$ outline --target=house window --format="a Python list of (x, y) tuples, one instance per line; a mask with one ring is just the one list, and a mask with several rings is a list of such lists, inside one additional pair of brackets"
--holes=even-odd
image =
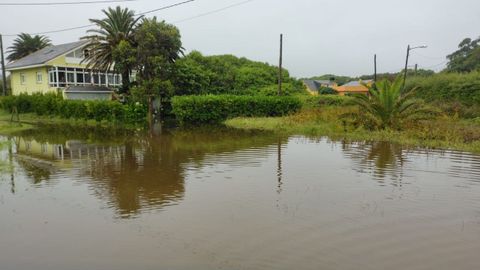
[(43, 74), (41, 72), (37, 72), (36, 75), (36, 82), (38, 83), (42, 83), (43, 81)]
[(115, 84), (114, 79), (114, 74), (107, 74), (107, 79), (108, 85), (113, 85)]
[(26, 78), (24, 73), (20, 73), (20, 82), (23, 86), (26, 82)]
[(78, 84), (83, 84), (84, 82), (84, 75), (83, 71), (81, 71), (77, 70), (76, 77), (77, 75), (77, 80), (76, 80)]
[(76, 50), (71, 52), (66, 55), (66, 57), (71, 58), (83, 59), (84, 57), (84, 50), (82, 49), (78, 49)]
[(86, 71), (85, 76), (85, 83), (87, 84), (91, 84), (91, 79), (92, 81), (91, 76), (91, 74)]
[(75, 77), (74, 73), (72, 73), (68, 72), (67, 75), (67, 84), (75, 84)]

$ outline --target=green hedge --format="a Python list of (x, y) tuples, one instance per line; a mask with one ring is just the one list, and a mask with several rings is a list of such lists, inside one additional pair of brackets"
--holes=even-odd
[(127, 123), (144, 122), (146, 115), (146, 109), (141, 105), (135, 104), (127, 105), (123, 105), (115, 101), (92, 101), (70, 100), (64, 100), (61, 96), (54, 94), (34, 94), (32, 95), (23, 94), (16, 96), (8, 96), (0, 98), (0, 108), (10, 112), (16, 106), (18, 113), (34, 113), (45, 116), (57, 116), (68, 119), (70, 118), (75, 119), (95, 120), (99, 122), (103, 120)]
[(200, 124), (203, 123), (219, 123), (227, 119), (237, 117), (256, 117), (279, 116), (286, 115), (297, 111), (301, 108), (302, 104), (300, 100), (294, 97), (254, 96), (213, 95), (206, 95), (204, 96), (177, 96), (172, 99), (173, 112), (175, 116), (180, 123)]

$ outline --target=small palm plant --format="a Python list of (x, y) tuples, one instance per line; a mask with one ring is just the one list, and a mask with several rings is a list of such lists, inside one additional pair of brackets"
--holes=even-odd
[(415, 89), (404, 91), (402, 76), (399, 76), (392, 82), (384, 80), (369, 87), (369, 91), (368, 95), (355, 95), (351, 102), (358, 107), (359, 111), (355, 114), (348, 114), (369, 128), (387, 129), (386, 128), (400, 129), (402, 125), (407, 122), (414, 122), (431, 118), (435, 115), (435, 110), (427, 105), (420, 99), (414, 97)]

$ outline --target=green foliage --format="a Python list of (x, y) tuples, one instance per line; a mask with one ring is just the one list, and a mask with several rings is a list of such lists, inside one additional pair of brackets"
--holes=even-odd
[(319, 90), (319, 94), (322, 95), (335, 95), (339, 93), (334, 89), (329, 87), (328, 87), (321, 87)]
[(422, 78), (414, 78), (407, 80), (406, 89), (410, 89), (415, 86), (419, 87), (415, 94), (419, 97), (431, 102), (438, 101), (438, 102), (447, 103), (458, 102), (467, 106), (480, 105), (480, 72), (472, 72), (463, 74), (455, 73), (441, 73), (430, 77)]
[(447, 56), (449, 62), (448, 62), (446, 71), (451, 72), (469, 72), (480, 69), (480, 38), (472, 40), (471, 38), (465, 38), (458, 46), (458, 50), (451, 54)]
[(124, 123), (131, 123), (142, 122), (145, 120), (146, 110), (141, 104), (135, 104), (123, 105), (114, 101), (92, 101), (70, 100), (64, 100), (60, 95), (50, 94), (36, 94), (32, 95), (23, 94), (16, 96), (8, 96), (0, 98), (0, 108), (9, 112), (16, 106), (18, 113), (34, 113), (45, 116), (57, 116), (68, 119), (83, 119), (87, 120), (92, 119), (99, 122), (104, 120), (108, 121)]
[[(245, 93), (247, 93), (251, 95), (270, 96), (278, 96), (278, 84), (274, 84), (267, 86), (257, 89), (250, 89), (249, 91), (245, 91)], [(288, 96), (296, 94), (302, 93), (303, 89), (304, 86), (302, 84), (292, 83), (286, 83), (282, 84), (281, 96)]]
[(301, 101), (297, 98), (293, 97), (255, 96), (214, 95), (206, 95), (202, 96), (175, 96), (172, 101), (173, 112), (178, 120), (182, 123), (198, 124), (209, 123), (219, 123), (227, 119), (242, 116), (246, 117), (263, 116), (280, 116), (289, 114), (298, 111), (301, 107)]
[(9, 47), (7, 51), (8, 56), (6, 57), (8, 61), (12, 61), (17, 60), (26, 56), (32, 53), (51, 45), (50, 39), (44, 36), (40, 35), (34, 35), (34, 36), (25, 33), (21, 33), (14, 41), (12, 46)]
[[(251, 94), (263, 88), (277, 84), (278, 78), (278, 71), (277, 67), (264, 63), (252, 61), (245, 58), (239, 58), (232, 55), (204, 56), (199, 52), (195, 51), (178, 60), (176, 64), (176, 73), (172, 81), (177, 95), (208, 94), (233, 94), (238, 95)], [(295, 79), (290, 77), (287, 70), (283, 70), (284, 83), (298, 86), (299, 82)]]
[(164, 80), (167, 80), (172, 71), (173, 65), (183, 51), (180, 33), (177, 27), (164, 21), (157, 21), (156, 16), (151, 19), (144, 19), (135, 30), (135, 38), (137, 54), (137, 59), (136, 69), (139, 73), (139, 77), (144, 80), (150, 80), (159, 77)]
[(402, 124), (406, 122), (415, 122), (419, 120), (431, 118), (433, 110), (426, 106), (423, 101), (414, 97), (414, 89), (408, 92), (402, 93), (403, 87), (403, 79), (400, 75), (393, 83), (387, 80), (381, 81), (369, 89), (369, 95), (354, 95), (351, 103), (357, 105), (359, 109), (358, 113), (348, 115), (368, 128), (378, 128), (382, 129), (389, 128), (401, 128)]

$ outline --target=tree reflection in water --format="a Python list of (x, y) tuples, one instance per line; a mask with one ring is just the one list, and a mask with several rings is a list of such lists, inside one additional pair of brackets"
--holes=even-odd
[(342, 142), (342, 149), (345, 155), (353, 161), (354, 165), (354, 169), (360, 172), (371, 172), (375, 180), (377, 180), (381, 185), (385, 185), (385, 179), (390, 178), (392, 181), (392, 185), (402, 187), (403, 167), (406, 162), (405, 151), (403, 147), (399, 145), (386, 142), (356, 143), (350, 143)]
[[(119, 218), (132, 218), (149, 209), (160, 209), (165, 206), (178, 203), (184, 197), (185, 191), (184, 179), (187, 166), (202, 163), (205, 158), (215, 156), (220, 157), (224, 154), (246, 149), (272, 146), (272, 151), (286, 142), (287, 138), (281, 139), (269, 133), (254, 131), (241, 131), (223, 128), (180, 129), (166, 130), (156, 129), (156, 132), (136, 132), (95, 129), (61, 133), (66, 128), (53, 128), (48, 126), (43, 129), (31, 131), (14, 139), (17, 153), (24, 158), (17, 158), (17, 163), (35, 183), (48, 182), (51, 177), (58, 177), (78, 179), (85, 179), (95, 195), (101, 199), (107, 201), (108, 206), (115, 210)], [(254, 159), (242, 159), (237, 162), (254, 162)], [(51, 168), (60, 168), (59, 174)], [(58, 176), (68, 170), (68, 175)], [(104, 139), (109, 135), (110, 141)], [(281, 170), (278, 176), (281, 180)], [(228, 161), (235, 162), (233, 158)]]

